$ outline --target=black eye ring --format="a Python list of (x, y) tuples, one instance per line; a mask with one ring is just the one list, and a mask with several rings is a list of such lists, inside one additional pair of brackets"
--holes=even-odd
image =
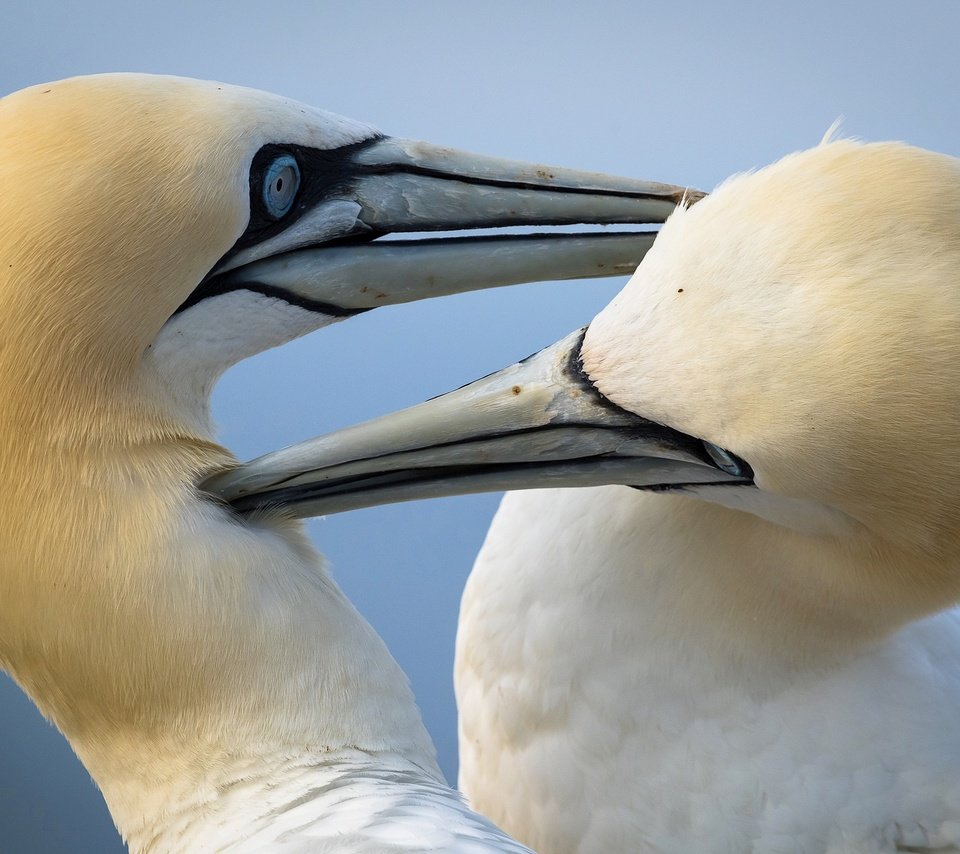
[(301, 180), (300, 168), (296, 159), (291, 154), (285, 153), (277, 156), (269, 164), (263, 173), (262, 198), (266, 213), (274, 220), (279, 220), (291, 210), (299, 189)]

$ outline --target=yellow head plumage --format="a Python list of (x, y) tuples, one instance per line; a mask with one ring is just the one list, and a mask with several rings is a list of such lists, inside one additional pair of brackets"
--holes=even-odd
[[(627, 288), (592, 322), (583, 350), (586, 367), (599, 389), (620, 406), (733, 451), (751, 464), (760, 493), (752, 505), (776, 507), (778, 495), (852, 523), (838, 541), (841, 552), (854, 547), (862, 566), (878, 568), (871, 585), (852, 579), (865, 598), (883, 587), (884, 566), (907, 614), (948, 604), (960, 588), (955, 561), (960, 553), (960, 457), (957, 453), (960, 413), (960, 161), (904, 145), (837, 141), (791, 156), (758, 172), (733, 178), (700, 204), (674, 214)], [(904, 577), (913, 579), (918, 601), (904, 594)], [(838, 531), (814, 525), (812, 534), (830, 539)]]

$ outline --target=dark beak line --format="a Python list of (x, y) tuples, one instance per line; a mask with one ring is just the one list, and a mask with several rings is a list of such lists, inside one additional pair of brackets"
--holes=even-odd
[(584, 326), (575, 347), (571, 349), (564, 374), (571, 386), (579, 387), (597, 409), (606, 410), (613, 416), (619, 416), (629, 420), (634, 425), (630, 429), (631, 438), (636, 438), (643, 432), (642, 425), (648, 425), (651, 433), (656, 433), (661, 440), (697, 459), (707, 465), (714, 466), (713, 461), (706, 452), (701, 441), (697, 438), (656, 422), (645, 419), (619, 406), (603, 394), (588, 375), (583, 365), (582, 346), (589, 327)]
[[(516, 469), (541, 467), (543, 463), (529, 462), (498, 466), (491, 464), (466, 464), (458, 466), (440, 466), (393, 470), (388, 472), (351, 476), (327, 480), (321, 485), (312, 484), (308, 489), (301, 491), (296, 487), (286, 490), (291, 495), (301, 497), (352, 483), (362, 484), (380, 479), (397, 480), (420, 472), (429, 477), (440, 476), (447, 472), (494, 471), (507, 468)], [(434, 450), (449, 448), (467, 448), (481, 443), (507, 438), (515, 438), (535, 434), (542, 436), (554, 431), (597, 430), (592, 424), (565, 423), (550, 427), (528, 428), (485, 433), (464, 439), (438, 443), (430, 446)], [(277, 479), (271, 488), (270, 497), (284, 495), (283, 484), (321, 470), (317, 469), (306, 469), (286, 477)], [(351, 461), (369, 463), (388, 460), (397, 455), (395, 451), (382, 454), (374, 454)], [(610, 431), (621, 435), (626, 439), (637, 438), (641, 431), (625, 428)], [(239, 498), (231, 502), (240, 510), (243, 499)], [(563, 463), (586, 461), (589, 457), (568, 460)], [(652, 428), (665, 429), (652, 422), (648, 422)], [(282, 499), (277, 503), (289, 503)]]
[(245, 290), (281, 300), (291, 305), (317, 313), (339, 318), (348, 318), (371, 310), (371, 308), (347, 308), (325, 301), (315, 300), (287, 289), (260, 282), (246, 281), (238, 285), (233, 283), (229, 277), (214, 276), (203, 283), (178, 307), (173, 317), (208, 298), (240, 290)]
[[(322, 247), (290, 250), (221, 274), (209, 274), (204, 280), (177, 309), (174, 316), (209, 298), (239, 290), (246, 290), (283, 300), (291, 305), (339, 319), (351, 317), (378, 306), (374, 305), (343, 305), (333, 301), (315, 299), (292, 288), (263, 281), (253, 269), (262, 270), (265, 261), (276, 262), (286, 259), (292, 260), (311, 252), (341, 251), (348, 248), (356, 262), (386, 256), (390, 253), (409, 253), (437, 248), (453, 251), (471, 249), (496, 251), (499, 247), (516, 248), (526, 244), (540, 249), (546, 259), (552, 245), (558, 248), (578, 240), (590, 240), (596, 247), (620, 245), (626, 240), (652, 243), (656, 232), (636, 232), (616, 231), (607, 233), (581, 232), (509, 234), (485, 234), (466, 236), (391, 240), (385, 238), (364, 240), (344, 239), (331, 241)], [(628, 274), (637, 263), (638, 258), (625, 270), (618, 262), (619, 255), (611, 248), (607, 263), (591, 272), (594, 276)], [(582, 268), (571, 269), (574, 278), (587, 274)], [(558, 270), (552, 270), (556, 278), (566, 277)], [(374, 292), (378, 287), (371, 281)]]
[(666, 197), (660, 194), (606, 188), (576, 187), (507, 179), (469, 175), (405, 163), (398, 162), (381, 164), (357, 164), (355, 176), (401, 174), (408, 174), (439, 179), (467, 184), (508, 189), (554, 192), (564, 194), (578, 194), (642, 200), (667, 200), (676, 205), (686, 202), (692, 203), (706, 195), (699, 191), (685, 190), (672, 193)]

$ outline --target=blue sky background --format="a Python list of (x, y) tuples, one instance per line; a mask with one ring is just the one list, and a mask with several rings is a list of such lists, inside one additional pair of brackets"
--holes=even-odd
[[(149, 71), (216, 79), (271, 90), (375, 124), (386, 132), (491, 154), (711, 188), (725, 177), (817, 143), (832, 121), (842, 115), (844, 133), (872, 140), (897, 139), (959, 155), (960, 3), (952, 0), (775, 3), (767, 2), (471, 2), (288, 2), (284, 0), (142, 4), (109, 0), (8, 0), (0, 13), (0, 93), (65, 76), (115, 70)], [(594, 282), (535, 285), (372, 312), (244, 363), (228, 373), (214, 396), (223, 441), (245, 458), (417, 401), (517, 360), (584, 323), (623, 285), (621, 279)], [(456, 778), (456, 721), (451, 675), (458, 596), (499, 498), (479, 496), (369, 510), (310, 522), (311, 535), (332, 561), (337, 579), (386, 641), (409, 675), (449, 779)], [(0, 676), (0, 851), (107, 852), (121, 847), (101, 798), (65, 743), (5, 677)]]

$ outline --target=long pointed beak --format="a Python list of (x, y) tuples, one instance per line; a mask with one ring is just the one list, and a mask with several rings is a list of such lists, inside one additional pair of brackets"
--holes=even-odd
[(341, 317), (383, 305), (478, 289), (533, 281), (631, 274), (656, 236), (651, 232), (620, 233), (489, 235), (383, 241), (385, 235), (523, 226), (550, 226), (662, 223), (680, 202), (693, 203), (704, 194), (681, 187), (499, 159), (387, 137), (329, 152), (305, 164), (303, 199), (292, 224), (258, 241), (236, 246), (181, 307), (181, 311), (209, 296), (244, 288), (278, 295), (289, 302)]
[(702, 441), (618, 408), (601, 395), (581, 371), (580, 350), (584, 329), (519, 363), (426, 403), (270, 454), (208, 480), (202, 487), (244, 512), (275, 506), (294, 516), (322, 515), (380, 504), (458, 494), (537, 487), (618, 484), (644, 487), (726, 483), (749, 484), (752, 474), (735, 460), (721, 468)]
[(231, 287), (260, 284), (299, 296), (301, 301), (318, 305), (327, 313), (338, 316), (359, 313), (375, 307), (470, 291), (540, 281), (631, 275), (655, 240), (656, 232), (630, 233), (499, 235), (408, 240), (381, 240), (365, 244), (298, 250), (251, 264), (224, 278)]

